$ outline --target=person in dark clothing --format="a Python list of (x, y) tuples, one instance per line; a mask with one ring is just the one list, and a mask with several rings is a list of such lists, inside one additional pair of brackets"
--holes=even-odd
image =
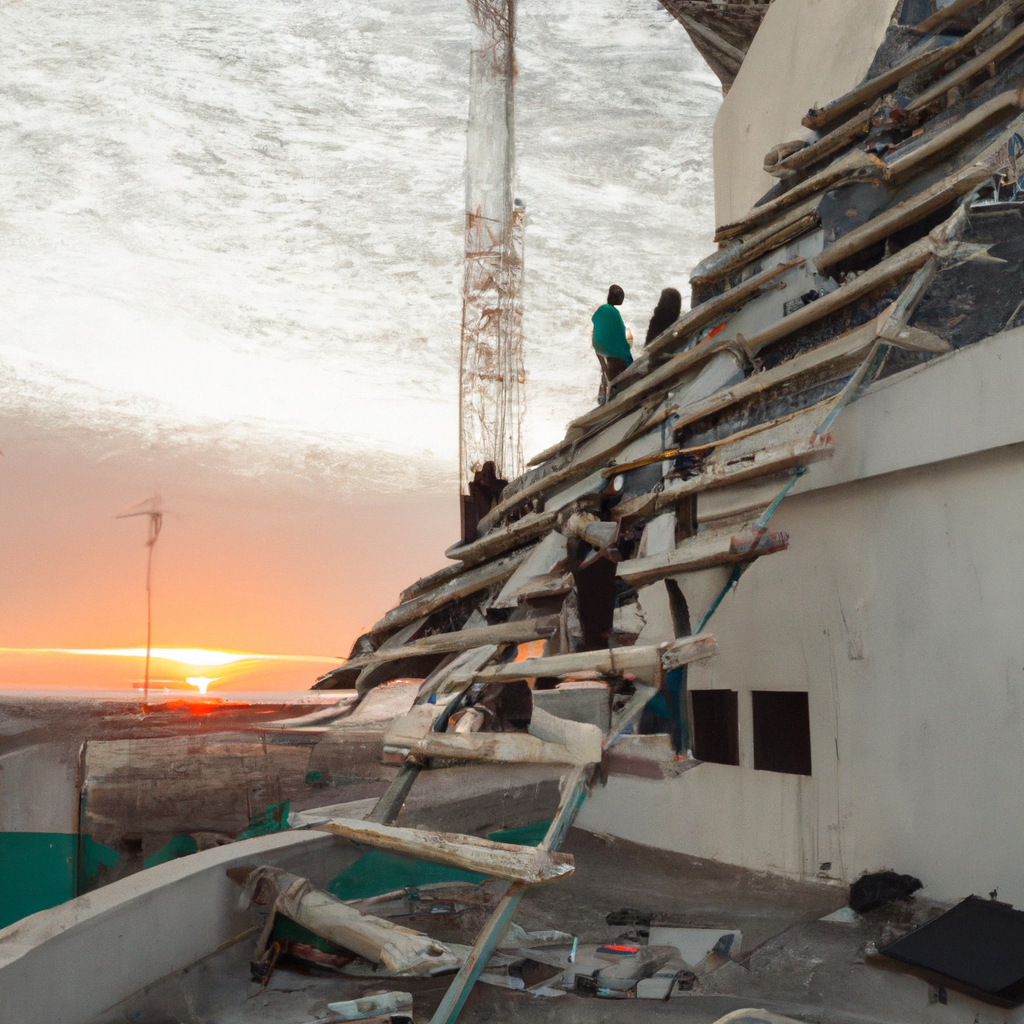
[(645, 341), (645, 345), (650, 343), (679, 319), (682, 300), (680, 292), (673, 288), (665, 288), (662, 292), (647, 329)]
[(593, 331), (592, 336), (592, 343), (602, 367), (603, 377), (600, 402), (607, 399), (610, 383), (620, 373), (633, 362), (626, 334), (625, 326), (618, 308), (624, 300), (624, 291), (619, 285), (612, 285), (609, 289), (606, 303), (597, 309), (592, 316)]

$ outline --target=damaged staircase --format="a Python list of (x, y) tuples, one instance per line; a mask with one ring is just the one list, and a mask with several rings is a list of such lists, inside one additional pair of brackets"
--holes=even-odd
[[(703, 631), (723, 599), (758, 558), (786, 551), (790, 537), (767, 528), (784, 497), (803, 488), (809, 467), (833, 457), (838, 414), (874, 382), (1010, 327), (1019, 313), (1021, 252), (1012, 247), (1024, 202), (1024, 1), (958, 0), (936, 12), (929, 4), (901, 3), (869, 77), (854, 90), (806, 116), (807, 137), (781, 143), (765, 156), (764, 170), (779, 181), (743, 218), (717, 228), (718, 249), (691, 272), (692, 308), (644, 349), (613, 383), (609, 400), (571, 422), (564, 440), (531, 460), (525, 473), (506, 486), (472, 532), (445, 553), (454, 563), (411, 585), (396, 606), (356, 642), (349, 661), (317, 684), (366, 692), (403, 676), (425, 679), (415, 707), (386, 730), (385, 755), (402, 763), (397, 776), (367, 822), (339, 822), (327, 827), (355, 841), (463, 864), (510, 883), (432, 1021), (452, 1022), (500, 939), (526, 886), (553, 881), (569, 865), (555, 854), (606, 755), (658, 693), (662, 727), (680, 754), (701, 748), (687, 706), (686, 666), (713, 655), (716, 641)], [(559, 808), (540, 849), (527, 851), (393, 827), (419, 773), (454, 762), (565, 765)], [(583, 684), (604, 687), (613, 716), (606, 730), (540, 708), (542, 694)], [(760, 19), (768, 4), (716, 4), (715, 17), (736, 13)], [(979, 311), (973, 318), (957, 314), (958, 298), (968, 292)], [(677, 15), (694, 21), (702, 4), (677, 3)]]

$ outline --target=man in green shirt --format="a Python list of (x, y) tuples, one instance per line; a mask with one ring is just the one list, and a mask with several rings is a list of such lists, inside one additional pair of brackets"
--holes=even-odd
[(598, 308), (592, 316), (593, 329), (592, 336), (592, 343), (602, 367), (603, 375), (601, 394), (599, 401), (602, 405), (607, 399), (611, 381), (633, 362), (627, 338), (625, 326), (618, 308), (624, 302), (624, 291), (619, 285), (612, 285), (609, 289), (606, 303)]

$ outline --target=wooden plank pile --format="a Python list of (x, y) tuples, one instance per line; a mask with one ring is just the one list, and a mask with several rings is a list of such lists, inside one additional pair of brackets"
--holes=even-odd
[[(715, 640), (702, 631), (725, 591), (699, 608), (686, 606), (693, 578), (716, 569), (732, 586), (755, 559), (786, 550), (790, 537), (767, 527), (779, 503), (809, 466), (832, 455), (836, 415), (878, 377), (922, 363), (1009, 326), (1020, 311), (1022, 245), (1016, 245), (1024, 195), (1024, 0), (957, 0), (912, 29), (893, 24), (903, 43), (879, 51), (896, 55), (853, 91), (806, 116), (807, 138), (782, 141), (764, 160), (778, 184), (745, 217), (717, 229), (718, 250), (692, 271), (693, 306), (613, 382), (610, 400), (571, 422), (564, 440), (532, 460), (525, 474), (508, 484), (475, 530), (446, 552), (454, 564), (416, 582), (355, 646), (348, 663), (319, 680), (319, 687), (353, 687), (361, 694), (387, 680), (411, 676), (424, 679), (416, 706), (385, 733), (384, 748), (401, 769), (371, 817), (381, 828), (345, 821), (330, 827), (340, 835), (396, 850), (424, 844), (451, 858), (459, 840), (389, 829), (420, 772), (454, 762), (563, 764), (567, 769), (560, 808), (539, 853), (484, 848), (468, 839), (458, 856), (510, 884), (433, 1021), (452, 1022), (509, 922), (524, 886), (557, 876), (556, 850), (603, 757), (671, 673), (714, 653)], [(604, 686), (613, 719), (607, 730), (544, 711), (532, 698), (585, 681)], [(667, 594), (672, 616), (655, 625), (647, 609)]]

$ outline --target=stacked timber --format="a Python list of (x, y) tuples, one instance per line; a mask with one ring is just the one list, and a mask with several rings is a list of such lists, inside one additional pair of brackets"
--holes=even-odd
[[(1024, 0), (958, 0), (936, 11), (932, 4), (894, 4), (894, 22), (864, 83), (805, 117), (806, 138), (781, 141), (764, 159), (778, 184), (743, 217), (716, 230), (717, 250), (692, 271), (692, 309), (638, 353), (634, 363), (613, 382), (609, 399), (570, 423), (564, 440), (533, 459), (525, 473), (507, 485), (475, 531), (445, 552), (454, 564), (416, 582), (355, 646), (348, 662), (319, 681), (321, 687), (369, 688), (399, 677), (425, 679), (420, 702), (463, 691), (455, 684), (473, 677), (477, 697), (513, 664), (529, 659), (529, 688), (539, 704), (545, 691), (571, 688), (582, 676), (605, 686), (613, 707), (630, 699), (632, 673), (613, 664), (593, 668), (588, 660), (696, 635), (716, 607), (715, 593), (762, 557), (785, 551), (789, 537), (768, 527), (771, 514), (797, 478), (835, 450), (831, 427), (839, 411), (878, 378), (911, 368), (1004, 329), (1021, 316), (1021, 212), (1024, 207)], [(518, 726), (496, 705), (470, 715), (471, 698), (450, 724), (404, 746), (427, 757), (456, 757), (474, 732), (518, 732), (521, 750), (533, 749), (528, 698)], [(759, 5), (717, 4), (716, 16)], [(700, 4), (678, 2), (678, 14), (693, 18)], [(510, 740), (487, 740), (494, 759)], [(904, 14), (920, 9), (926, 17), (910, 27)]]

